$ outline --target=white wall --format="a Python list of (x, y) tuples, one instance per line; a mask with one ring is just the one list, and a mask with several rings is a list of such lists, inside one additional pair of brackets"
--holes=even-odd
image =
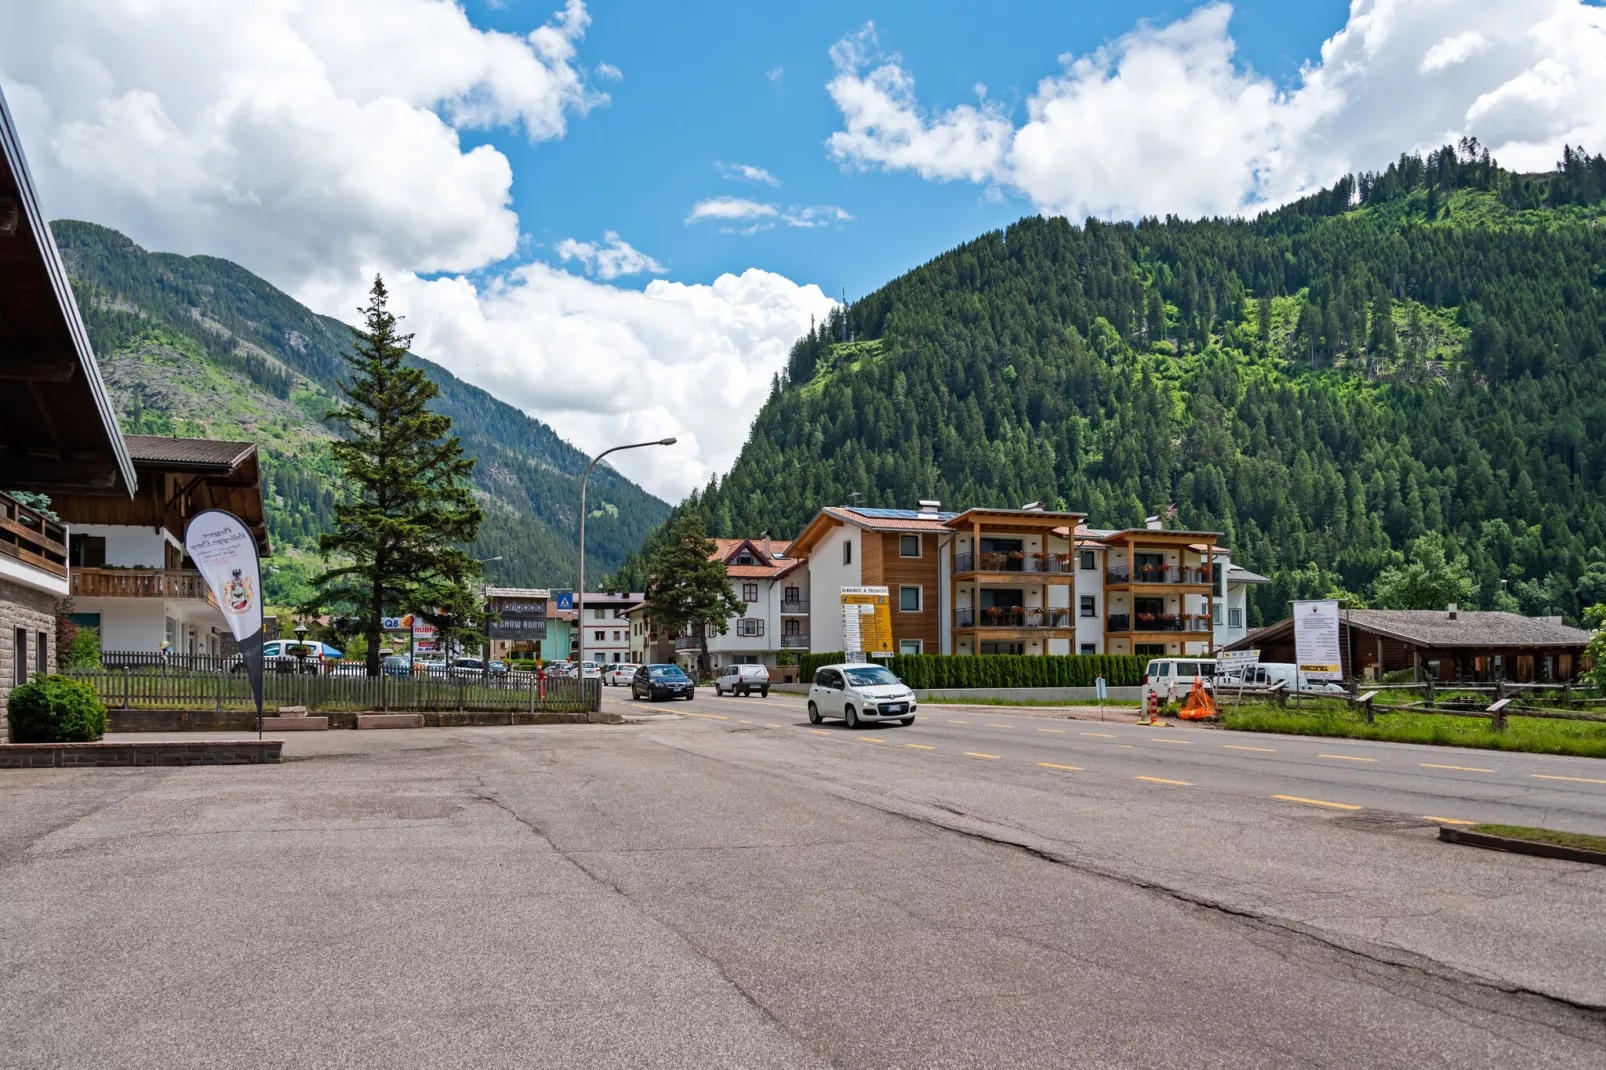
[(166, 562), (165, 547), (170, 541), (163, 533), (149, 527), (85, 524), (72, 526), (71, 533), (106, 538), (106, 564), (111, 566), (164, 568)]
[(98, 613), (101, 617), (101, 648), (107, 651), (158, 651), (165, 636), (166, 603), (160, 598), (74, 598), (74, 613)]
[[(842, 650), (843, 638), (840, 603), (840, 589), (845, 586), (862, 586), (862, 531), (853, 525), (842, 525), (832, 529), (815, 547), (809, 557), (810, 587), (810, 649), (816, 653)], [(845, 540), (853, 542), (853, 560), (850, 566), (842, 566), (842, 545)]]
[[(1095, 569), (1084, 572), (1080, 566), (1080, 550), (1076, 555), (1076, 570), (1072, 606), (1076, 616), (1076, 646), (1070, 653), (1079, 653), (1083, 644), (1093, 644), (1095, 653), (1106, 653), (1104, 638), (1105, 625), (1109, 610), (1104, 590), (1104, 572), (1105, 550), (1094, 550)], [(1092, 596), (1095, 600), (1095, 616), (1088, 618), (1080, 617), (1080, 605), (1082, 596)]]

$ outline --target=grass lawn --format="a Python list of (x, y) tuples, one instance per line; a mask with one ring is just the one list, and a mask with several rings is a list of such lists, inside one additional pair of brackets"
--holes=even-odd
[(1480, 824), (1472, 827), (1470, 831), (1511, 838), (1575, 848), (1606, 852), (1606, 836), (1531, 827), (1496, 824)]
[(1403, 713), (1379, 714), (1372, 725), (1344, 703), (1319, 700), (1298, 711), (1267, 703), (1247, 704), (1240, 708), (1224, 707), (1223, 726), (1236, 730), (1388, 741), (1606, 758), (1606, 723), (1540, 719), (1512, 715), (1504, 732), (1494, 732), (1489, 719), (1448, 715)]

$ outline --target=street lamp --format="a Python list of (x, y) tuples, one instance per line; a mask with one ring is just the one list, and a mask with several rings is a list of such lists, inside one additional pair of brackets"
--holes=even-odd
[(614, 452), (651, 446), (670, 446), (676, 444), (675, 436), (659, 440), (623, 445), (610, 448), (592, 458), (582, 478), (580, 492), (578, 577), (578, 589), (576, 593), (576, 619), (578, 630), (577, 678), (583, 680), (585, 620), (584, 615), (585, 571), (585, 550), (586, 492), (590, 473), (602, 458)]
[[(482, 584), (482, 595), (485, 605), (485, 646), (482, 652), (482, 683), (488, 678), (491, 643), (489, 615), (490, 615), (489, 582), (487, 577)], [(503, 560), (502, 554), (484, 559), (476, 559), (477, 563), (486, 564)]]

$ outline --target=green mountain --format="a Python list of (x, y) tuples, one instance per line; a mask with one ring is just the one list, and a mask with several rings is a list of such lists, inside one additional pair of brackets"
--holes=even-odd
[(1417, 535), (1442, 532), (1452, 554), (1466, 554), (1482, 603), (1577, 617), (1581, 603), (1606, 600), (1606, 161), (1569, 149), (1556, 173), (1522, 176), (1502, 170), (1471, 142), (1366, 173), (1254, 220), (1145, 219), (1132, 225), (1031, 217), (946, 253), (872, 293), (800, 340), (731, 473), (685, 503), (705, 513), (711, 535), (797, 532), (822, 504), (905, 506), (932, 496), (954, 506), (1016, 506), (1035, 500), (1088, 512), (1095, 526), (1129, 525), (1160, 512), (1175, 526), (1223, 530), (1237, 560), (1277, 581), (1256, 591), (1252, 619), (1280, 619), (1287, 599), (1345, 590), (1362, 595)]
[[(251, 439), (260, 445), (275, 572), (269, 582), (269, 596), (287, 601), (304, 593), (319, 533), (330, 526), (339, 482), (327, 447), (337, 431), (323, 419), (333, 407), (351, 331), (339, 321), (315, 314), (249, 271), (224, 259), (147, 252), (116, 231), (81, 221), (53, 223), (101, 367), (126, 432)], [(435, 407), (451, 417), (468, 455), (477, 459), (475, 478), (486, 515), (474, 556), (504, 558), (488, 567), (490, 580), (506, 585), (565, 586), (575, 582), (579, 477), (589, 459), (548, 427), (426, 360), (416, 362), (442, 390)], [(665, 516), (668, 506), (615, 473), (598, 466), (588, 495), (587, 550), (603, 570), (621, 562)]]

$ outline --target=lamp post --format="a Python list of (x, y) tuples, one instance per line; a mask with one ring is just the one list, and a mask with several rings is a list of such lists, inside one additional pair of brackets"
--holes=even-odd
[[(489, 620), (490, 610), (489, 592), (490, 586), (487, 578), (482, 584), (482, 595), (485, 605), (485, 645), (482, 655), (482, 683), (488, 678), (491, 647), (490, 624)], [(478, 563), (486, 564), (503, 560), (502, 555), (498, 555), (485, 559), (476, 559)]]
[(577, 678), (583, 681), (585, 619), (584, 614), (585, 570), (585, 547), (586, 495), (588, 480), (592, 470), (603, 457), (624, 450), (653, 446), (672, 446), (678, 441), (674, 436), (662, 439), (618, 446), (605, 450), (592, 458), (582, 478), (580, 492), (578, 575), (578, 588), (576, 592), (576, 619), (578, 630)]

